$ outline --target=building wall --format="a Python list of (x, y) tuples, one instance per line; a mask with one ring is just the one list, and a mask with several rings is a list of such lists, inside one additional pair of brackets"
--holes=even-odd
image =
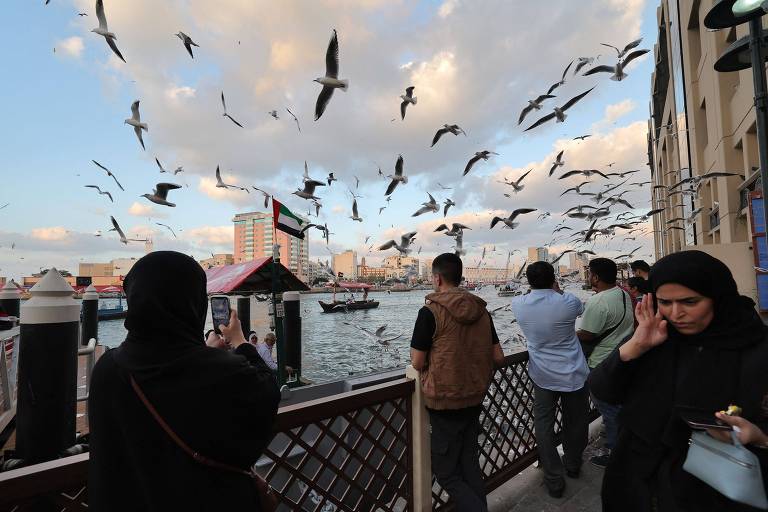
[(233, 255), (235, 264), (263, 257), (271, 257), (273, 253), (273, 245), (276, 243), (280, 245), (280, 255), (281, 263), (288, 268), (304, 282), (308, 282), (309, 250), (309, 238), (310, 230), (306, 232), (303, 240), (297, 238), (280, 231), (275, 231), (273, 236), (273, 213), (249, 212), (236, 214), (233, 220), (234, 226), (234, 242)]
[(108, 275), (119, 276), (126, 276), (138, 259), (134, 258), (121, 258), (119, 259), (112, 260), (113, 272)]
[(538, 261), (548, 261), (548, 249), (541, 247), (528, 247), (528, 262), (531, 263)]
[[(717, 178), (705, 181), (691, 196), (669, 195), (669, 191), (657, 187), (653, 195), (653, 207), (665, 208), (663, 213), (653, 217), (656, 258), (673, 252), (694, 248), (707, 251), (723, 260), (732, 271), (744, 295), (755, 291), (755, 273), (752, 261), (751, 229), (746, 199), (750, 189), (754, 189), (759, 167), (751, 70), (732, 73), (717, 73), (713, 66), (727, 46), (748, 33), (748, 25), (712, 32), (703, 27), (703, 19), (717, 1), (713, 0), (662, 0), (657, 12), (659, 39), (654, 49), (656, 64), (651, 82), (652, 96), (649, 126), (649, 150), (654, 185), (670, 187), (683, 179), (713, 171), (738, 172), (740, 176)], [(671, 220), (690, 216), (691, 211), (701, 207), (702, 211), (688, 222)], [(674, 190), (686, 189), (682, 185)]]
[(215, 267), (230, 265), (234, 264), (234, 258), (233, 254), (224, 253), (220, 254), (215, 254), (210, 258), (198, 261), (205, 270)]
[(95, 276), (113, 276), (113, 263), (79, 263), (78, 274), (80, 276), (94, 277)]
[(421, 278), (425, 281), (432, 281), (432, 264), (434, 260), (433, 258), (428, 258), (423, 261), (422, 266)]
[(357, 279), (358, 273), (357, 252), (350, 250), (348, 250), (341, 253), (332, 255), (332, 271), (338, 275), (339, 272), (343, 273), (344, 279), (348, 279), (353, 280)]
[(476, 267), (464, 267), (463, 272), (463, 276), (466, 281), (472, 283), (496, 283), (503, 282), (513, 274), (504, 268)]

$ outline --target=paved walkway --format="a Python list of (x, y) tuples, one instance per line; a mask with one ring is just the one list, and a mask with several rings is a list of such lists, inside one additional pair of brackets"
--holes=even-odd
[(563, 498), (556, 499), (549, 496), (543, 482), (543, 472), (534, 466), (528, 468), (495, 490), (488, 496), (489, 512), (597, 512), (601, 511), (600, 491), (602, 480), (603, 470), (592, 466), (588, 461), (599, 444), (594, 438), (601, 425), (600, 420), (592, 423), (591, 434), (592, 441), (585, 451), (584, 456), (585, 461), (579, 479), (566, 478), (566, 488)]

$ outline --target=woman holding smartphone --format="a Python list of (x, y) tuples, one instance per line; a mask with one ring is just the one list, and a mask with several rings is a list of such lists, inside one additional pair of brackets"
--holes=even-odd
[(211, 333), (206, 343), (203, 338), (208, 303), (205, 273), (195, 260), (181, 253), (161, 251), (144, 256), (136, 263), (126, 277), (124, 283), (129, 309), (125, 324), (129, 334), (121, 346), (107, 352), (100, 358), (93, 371), (89, 402), (90, 445), (89, 506), (94, 511), (193, 510), (259, 511), (259, 497), (251, 476), (208, 466), (194, 459), (160, 425), (148, 406), (147, 401), (182, 441), (205, 457), (241, 470), (248, 470), (256, 461), (272, 438), (272, 428), (279, 400), (279, 392), (275, 380), (253, 346), (245, 341), (237, 314), (232, 311), (227, 325), (218, 326), (222, 335)]
[[(602, 498), (604, 511), (743, 511), (755, 509), (732, 501), (682, 469), (692, 431), (685, 416), (695, 410), (704, 418), (700, 428), (717, 425), (716, 413), (734, 404), (742, 408), (742, 418), (764, 431), (768, 425), (768, 412), (764, 406), (768, 387), (768, 331), (756, 311), (752, 300), (739, 294), (730, 270), (719, 260), (701, 251), (682, 251), (662, 258), (651, 269), (649, 282), (652, 290), (636, 308), (638, 325), (634, 335), (594, 370), (588, 381), (592, 393), (601, 400), (622, 406), (619, 437), (603, 479)], [(768, 473), (768, 452), (751, 443), (760, 460), (764, 480)]]

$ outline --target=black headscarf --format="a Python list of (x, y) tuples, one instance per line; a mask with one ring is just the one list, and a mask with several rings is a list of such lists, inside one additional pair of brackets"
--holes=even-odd
[(752, 345), (763, 340), (765, 336), (765, 326), (754, 308), (755, 304), (751, 298), (740, 295), (735, 281), (729, 268), (720, 260), (702, 251), (690, 250), (671, 254), (659, 260), (651, 269), (649, 281), (654, 294), (663, 284), (676, 283), (691, 289), (714, 301), (714, 316), (712, 322), (703, 332), (693, 335), (683, 335), (675, 330), (672, 325), (667, 325), (670, 339), (698, 346), (718, 348), (725, 350), (738, 350)]

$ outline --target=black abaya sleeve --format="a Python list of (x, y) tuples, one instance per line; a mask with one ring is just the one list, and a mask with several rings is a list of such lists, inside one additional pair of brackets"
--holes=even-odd
[(605, 360), (592, 370), (588, 378), (588, 385), (591, 393), (597, 398), (608, 403), (617, 405), (623, 403), (628, 389), (630, 387), (639, 359), (627, 362), (621, 361), (619, 349), (612, 352)]

